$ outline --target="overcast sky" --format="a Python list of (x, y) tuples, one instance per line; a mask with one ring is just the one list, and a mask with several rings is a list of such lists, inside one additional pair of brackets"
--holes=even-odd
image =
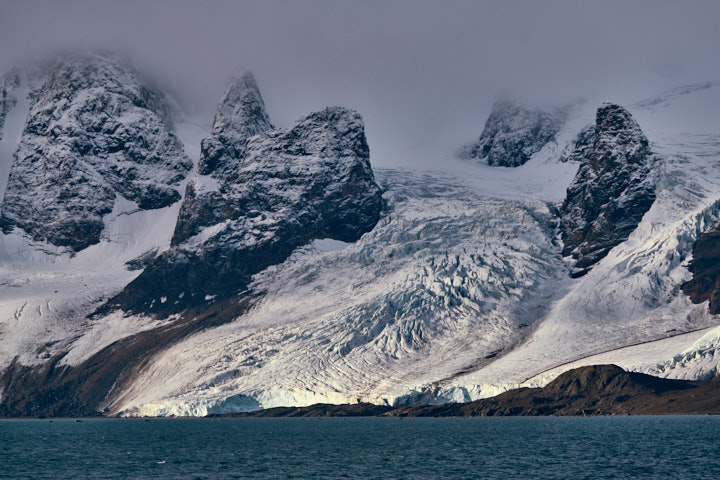
[(0, 69), (5, 70), (18, 62), (71, 45), (110, 47), (130, 54), (135, 62), (204, 110), (208, 123), (228, 75), (246, 67), (254, 72), (272, 119), (277, 126), (288, 126), (300, 115), (333, 104), (356, 109), (364, 116), (373, 165), (415, 164), (440, 167), (454, 149), (479, 135), (494, 100), (501, 94), (539, 103), (563, 103), (585, 97), (631, 102), (665, 88), (695, 82), (720, 79), (720, 1), (580, 1), (452, 1), (350, 0), (316, 1), (127, 0), (109, 1), (89, 0), (0, 0)]

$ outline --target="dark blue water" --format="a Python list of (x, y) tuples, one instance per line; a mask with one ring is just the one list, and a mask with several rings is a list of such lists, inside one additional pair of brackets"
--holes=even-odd
[(720, 479), (720, 417), (627, 417), (623, 418), (519, 418), (431, 419), (357, 418), (304, 419), (174, 419), (145, 421), (124, 419), (88, 420), (78, 423), (71, 420), (0, 420), (0, 479), (137, 479), (328, 478), (404, 478), (590, 479), (615, 478)]

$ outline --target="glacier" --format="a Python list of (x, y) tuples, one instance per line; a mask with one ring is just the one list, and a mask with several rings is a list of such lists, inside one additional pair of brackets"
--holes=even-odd
[[(571, 367), (610, 362), (627, 369), (671, 378), (706, 379), (718, 373), (720, 323), (705, 304), (693, 304), (679, 289), (691, 276), (687, 266), (695, 239), (720, 218), (720, 111), (720, 83), (706, 83), (672, 90), (627, 106), (660, 159), (654, 167), (656, 199), (630, 236), (612, 249), (583, 277), (571, 279), (573, 260), (563, 256), (556, 213), (579, 166), (567, 158), (580, 132), (591, 124), (600, 101), (588, 100), (569, 109), (562, 128), (521, 166), (509, 167), (458, 163), (448, 154), (449, 169), (373, 168), (386, 205), (382, 220), (355, 242), (319, 239), (296, 249), (289, 258), (254, 275), (247, 289), (259, 298), (249, 310), (228, 323), (199, 330), (152, 354), (121, 391), (112, 390), (100, 406), (107, 415), (140, 416), (201, 415), (289, 405), (368, 402), (397, 405), (475, 400), (519, 386), (543, 386)], [(116, 312), (91, 315), (141, 273), (125, 265), (143, 255), (158, 256), (169, 249), (181, 202), (154, 210), (139, 210), (134, 202), (118, 197), (111, 212), (103, 216), (104, 228), (99, 243), (75, 253), (16, 231), (0, 234), (0, 373), (12, 365), (39, 366), (56, 357), (59, 366), (76, 367), (103, 349), (139, 333), (172, 326), (178, 318)], [(26, 82), (9, 90), (18, 101), (7, 113), (0, 140), (0, 186), (5, 184), (29, 105)], [(201, 139), (210, 131), (210, 122), (175, 113), (174, 130), (188, 158), (198, 161)], [(190, 174), (178, 188), (181, 192), (190, 179), (204, 190), (215, 192), (217, 184), (204, 175)]]

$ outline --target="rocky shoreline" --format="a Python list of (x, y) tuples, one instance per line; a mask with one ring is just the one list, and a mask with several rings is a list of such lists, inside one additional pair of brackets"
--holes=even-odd
[(402, 417), (465, 417), (488, 416), (603, 416), (628, 415), (720, 415), (720, 380), (716, 377), (708, 381), (693, 381), (666, 379), (649, 375), (626, 371), (614, 365), (595, 365), (577, 368), (564, 373), (543, 388), (521, 388), (510, 390), (497, 396), (466, 403), (450, 403), (438, 405), (403, 407), (394, 407), (364, 403), (340, 405), (318, 404), (305, 407), (281, 407), (255, 411), (211, 416), (216, 417), (346, 417), (369, 416)]

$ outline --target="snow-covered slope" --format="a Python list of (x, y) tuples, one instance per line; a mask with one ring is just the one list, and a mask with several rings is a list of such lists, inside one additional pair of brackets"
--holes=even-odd
[[(695, 306), (679, 288), (691, 277), (686, 267), (697, 236), (717, 221), (720, 210), (720, 136), (717, 131), (720, 115), (715, 106), (720, 105), (720, 84), (704, 84), (677, 90), (631, 107), (631, 111), (650, 141), (651, 149), (662, 157), (662, 162), (657, 171), (657, 199), (628, 240), (618, 245), (585, 276), (575, 282), (569, 292), (555, 305), (523, 344), (481, 371), (457, 379), (457, 385), (490, 385), (500, 383), (518, 384), (534, 377), (540, 383), (550, 380), (548, 375), (539, 375), (551, 368), (553, 375), (574, 366), (602, 361), (641, 371), (655, 372), (662, 371), (664, 375), (690, 378), (693, 370), (698, 376), (706, 376), (707, 368), (699, 358), (693, 368), (693, 352), (705, 347), (693, 345), (700, 334), (681, 334), (717, 325), (719, 318), (709, 313), (707, 302)], [(673, 359), (682, 352), (683, 368), (674, 369), (681, 363)], [(656, 342), (661, 339), (678, 336), (675, 341)], [(704, 338), (703, 345), (712, 344), (712, 338)], [(634, 345), (631, 356), (624, 347)]]
[(298, 250), (287, 261), (256, 276), (251, 289), (263, 293), (263, 299), (254, 309), (236, 321), (192, 336), (158, 356), (125, 393), (108, 405), (110, 410), (146, 414), (203, 414), (208, 411), (229, 411), (243, 404), (269, 406), (312, 403), (318, 401), (353, 402), (358, 398), (375, 401), (393, 401), (431, 378), (450, 377), (463, 370), (488, 362), (490, 357), (515, 342), (567, 283), (567, 269), (547, 235), (550, 215), (546, 203), (529, 197), (526, 201), (497, 199), (476, 193), (476, 178), (465, 181), (449, 175), (401, 170), (379, 171), (377, 176), (386, 187), (391, 213), (371, 232), (340, 250), (322, 252), (312, 246)]
[[(587, 102), (565, 111), (562, 125), (515, 169), (464, 163), (452, 171), (376, 170), (375, 177), (383, 190), (384, 218), (349, 238), (316, 231), (271, 265), (253, 272), (238, 299), (251, 299), (222, 319), (210, 291), (205, 305), (160, 320), (143, 312), (88, 315), (140, 274), (124, 264), (142, 256), (132, 267), (142, 266), (171, 247), (171, 235), (180, 233), (173, 246), (203, 245), (221, 240), (229, 223), (240, 219), (260, 226), (247, 234), (263, 236), (262, 215), (291, 218), (296, 210), (291, 188), (272, 190), (298, 175), (304, 185), (315, 185), (314, 171), (301, 159), (343, 142), (332, 135), (339, 128), (308, 128), (319, 121), (312, 114), (287, 131), (273, 130), (247, 77), (221, 113), (245, 120), (214, 129), (175, 121), (175, 130), (190, 159), (205, 159), (190, 188), (211, 198), (222, 188), (234, 194), (220, 203), (225, 216), (208, 223), (195, 207), (186, 209), (186, 226), (176, 226), (180, 203), (156, 210), (132, 211), (133, 206), (118, 201), (104, 219), (100, 242), (72, 256), (57, 247), (15, 234), (0, 234), (0, 385), (4, 398), (24, 407), (38, 378), (48, 379), (54, 391), (100, 389), (92, 396), (95, 408), (122, 415), (198, 415), (284, 405), (305, 405), (320, 401), (342, 403), (360, 400), (398, 404), (466, 400), (487, 396), (521, 384), (542, 385), (569, 368), (586, 364), (613, 362), (630, 369), (679, 378), (707, 378), (715, 373), (720, 355), (720, 323), (704, 303), (694, 304), (680, 289), (692, 276), (686, 267), (696, 239), (720, 218), (720, 83), (685, 87), (627, 106), (658, 158), (649, 166), (655, 200), (633, 229), (581, 278), (570, 278), (575, 261), (564, 256), (557, 215), (588, 148), (588, 131), (602, 102)], [(0, 166), (16, 151), (19, 129), (30, 107), (20, 85), (11, 89), (18, 102), (7, 114), (0, 142), (11, 137), (16, 144), (0, 143)], [(284, 207), (250, 215), (234, 203), (257, 180), (262, 196)], [(353, 113), (342, 109), (340, 125), (355, 125)], [(124, 372), (111, 366), (131, 359), (133, 368)], [(301, 173), (283, 167), (296, 161), (304, 165)], [(250, 164), (225, 161), (234, 158), (253, 159)], [(170, 303), (171, 297), (158, 296), (155, 302)], [(209, 136), (200, 152), (200, 137)]]
[[(714, 348), (720, 341), (710, 328), (718, 323), (705, 304), (693, 305), (679, 288), (690, 276), (686, 264), (697, 236), (717, 219), (720, 202), (720, 140), (712, 127), (720, 123), (711, 117), (688, 126), (676, 118), (691, 105), (720, 105), (720, 89), (713, 85), (666, 96), (665, 102), (629, 106), (661, 160), (655, 166), (657, 199), (629, 238), (611, 250), (586, 276), (572, 281), (568, 274), (573, 261), (561, 258), (561, 245), (555, 243), (546, 202), (557, 204), (578, 164), (556, 161), (593, 117), (588, 110), (584, 121), (569, 121), (572, 130), (558, 133), (568, 144), (550, 144), (525, 165), (512, 170), (479, 167), (475, 176), (393, 171), (381, 173), (392, 212), (374, 231), (340, 252), (299, 251), (282, 265), (257, 275), (254, 287), (268, 292), (262, 303), (237, 321), (196, 335), (161, 354), (109, 408), (131, 414), (193, 414), (322, 401), (353, 402), (357, 399), (393, 403), (465, 400), (491, 395), (520, 384), (542, 385), (571, 366), (610, 361), (632, 369), (681, 378), (705, 377), (716, 370)], [(516, 182), (511, 194), (502, 184), (504, 179)]]

